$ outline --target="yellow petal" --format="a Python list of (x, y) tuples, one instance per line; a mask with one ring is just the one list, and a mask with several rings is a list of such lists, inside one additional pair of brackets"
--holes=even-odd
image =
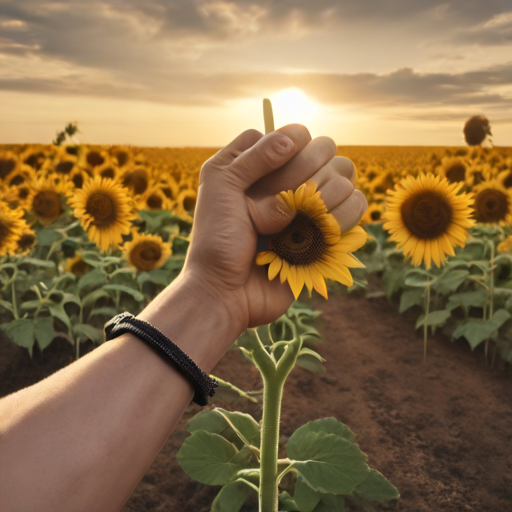
[(290, 267), (288, 277), (288, 281), (293, 294), (296, 300), (299, 296), (301, 291), (304, 285), (304, 281), (300, 282), (299, 277), (297, 273), (297, 267), (291, 264)]
[(283, 260), (282, 269), (281, 267), (280, 276), (280, 280), (281, 284), (285, 283), (285, 282), (287, 279), (289, 272), (290, 266), (287, 261)]
[(315, 290), (319, 293), (326, 299), (328, 299), (327, 289), (324, 278), (323, 277), (315, 268), (311, 267), (310, 270), (313, 281), (313, 283)]
[(270, 251), (265, 251), (257, 254), (256, 261), (257, 265), (258, 265), (262, 266), (270, 263), (276, 258), (276, 254), (274, 252)]
[(269, 267), (268, 272), (268, 276), (269, 280), (273, 280), (277, 275), (281, 269), (282, 263), (282, 262), (281, 258), (277, 257), (272, 261), (272, 262)]

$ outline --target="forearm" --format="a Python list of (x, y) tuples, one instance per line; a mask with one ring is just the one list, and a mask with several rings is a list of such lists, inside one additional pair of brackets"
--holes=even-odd
[[(88, 355), (43, 381), (0, 401), (0, 510), (11, 511), (92, 511), (112, 511), (119, 510), (149, 467), (191, 400), (194, 390), (186, 379), (150, 347), (131, 335), (125, 335), (103, 345)], [(183, 281), (179, 279), (144, 311), (140, 317), (155, 324), (192, 357), (204, 371), (209, 372), (235, 339), (239, 328), (227, 311), (216, 310), (209, 297), (207, 301), (192, 297)]]

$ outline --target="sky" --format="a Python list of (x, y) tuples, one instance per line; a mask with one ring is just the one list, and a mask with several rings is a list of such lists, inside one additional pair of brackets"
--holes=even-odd
[(339, 145), (463, 145), (462, 127), (467, 118), (480, 113), (490, 118), (495, 146), (512, 146), (512, 3), (508, 0), (313, 0), (244, 0), (235, 2), (219, 0), (73, 0), (49, 2), (34, 0), (0, 0), (0, 143), (48, 143), (67, 122), (78, 121), (80, 142), (156, 146), (223, 146), (248, 127), (263, 131), (262, 98), (272, 99), (276, 127), (293, 122), (305, 123), (313, 136), (328, 135)]

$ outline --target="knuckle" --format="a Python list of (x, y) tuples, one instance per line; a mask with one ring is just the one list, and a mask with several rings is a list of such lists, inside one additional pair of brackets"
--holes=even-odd
[(325, 136), (319, 136), (314, 139), (315, 144), (319, 146), (323, 151), (327, 152), (332, 155), (333, 158), (336, 154), (337, 148), (336, 144), (332, 138)]

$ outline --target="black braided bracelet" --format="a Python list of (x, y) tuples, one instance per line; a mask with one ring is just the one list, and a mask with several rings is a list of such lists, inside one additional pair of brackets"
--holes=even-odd
[(124, 312), (114, 317), (104, 325), (104, 329), (107, 342), (108, 341), (126, 333), (131, 333), (146, 342), (160, 353), (166, 359), (172, 361), (183, 374), (192, 382), (195, 392), (193, 401), (202, 406), (208, 405), (208, 397), (212, 397), (218, 384), (216, 380), (211, 378), (198, 367), (186, 353), (150, 323), (138, 319), (128, 312)]

